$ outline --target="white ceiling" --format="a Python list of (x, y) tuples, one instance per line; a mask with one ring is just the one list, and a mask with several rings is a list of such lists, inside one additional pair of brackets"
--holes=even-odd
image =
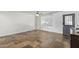
[[(41, 15), (46, 15), (53, 14), (61, 11), (38, 11), (38, 13)], [(31, 14), (36, 14), (37, 12), (37, 11), (12, 11), (15, 12), (19, 12)]]
[[(37, 11), (0, 11), (0, 13), (12, 12), (14, 13), (14, 12), (18, 13), (16, 12), (20, 13), (19, 12), (31, 14), (36, 14)], [(61, 12), (59, 11), (38, 11), (41, 16), (46, 15), (55, 14), (53, 13)]]

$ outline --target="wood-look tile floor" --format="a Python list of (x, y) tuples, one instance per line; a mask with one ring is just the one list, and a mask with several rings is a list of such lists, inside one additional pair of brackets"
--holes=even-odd
[(65, 37), (61, 34), (49, 32), (38, 30), (33, 30), (35, 31), (30, 31), (16, 34), (3, 37), (0, 37), (0, 47), (3, 48), (70, 48), (70, 39), (63, 38)]

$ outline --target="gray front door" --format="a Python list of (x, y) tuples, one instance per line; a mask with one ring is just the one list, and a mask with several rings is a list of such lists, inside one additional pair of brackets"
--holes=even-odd
[(63, 15), (63, 35), (68, 36), (70, 36), (71, 31), (71, 29), (73, 34), (74, 30), (73, 28), (75, 28), (75, 14), (65, 14), (67, 15)]

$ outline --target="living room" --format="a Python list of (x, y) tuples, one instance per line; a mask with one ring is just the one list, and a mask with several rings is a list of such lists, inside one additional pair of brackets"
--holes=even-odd
[[(22, 47), (26, 48), (30, 47), (28, 48), (70, 48), (71, 34), (78, 34), (79, 22), (78, 17), (79, 19), (79, 12), (77, 11), (0, 11), (0, 25), (1, 23), (0, 28), (1, 28), (0, 31), (0, 47), (3, 48), (1, 47), (6, 48), (22, 48)], [(72, 27), (69, 27), (70, 26)]]

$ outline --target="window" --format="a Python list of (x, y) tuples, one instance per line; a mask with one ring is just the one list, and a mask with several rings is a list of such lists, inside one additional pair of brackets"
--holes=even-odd
[(65, 25), (72, 25), (72, 16), (65, 16)]
[(41, 26), (47, 27), (48, 26), (52, 26), (52, 17), (42, 17), (41, 20)]

